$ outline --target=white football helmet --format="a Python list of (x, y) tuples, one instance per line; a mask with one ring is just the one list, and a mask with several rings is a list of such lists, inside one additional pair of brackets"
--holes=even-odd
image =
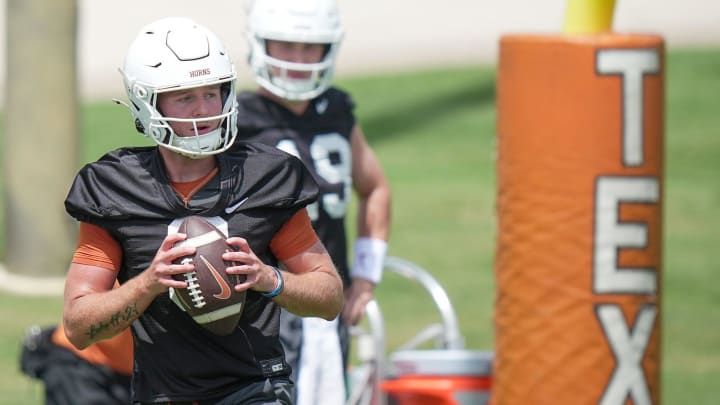
[[(228, 149), (233, 143), (236, 136), (237, 103), (235, 95), (236, 77), (235, 68), (218, 37), (206, 28), (187, 18), (171, 17), (158, 20), (144, 27), (131, 45), (125, 58), (124, 67), (120, 69), (129, 101), (126, 105), (131, 111), (137, 130), (163, 147), (192, 158), (197, 158), (219, 153)], [(157, 107), (158, 94), (220, 83), (223, 99), (223, 109), (220, 115), (196, 119), (190, 118), (164, 117)], [(195, 128), (195, 136), (179, 136), (172, 129), (169, 122), (192, 122)], [(200, 135), (197, 130), (198, 122), (222, 120), (217, 130)]]
[[(329, 87), (333, 76), (336, 55), (343, 36), (339, 11), (335, 0), (254, 0), (250, 5), (247, 37), (249, 44), (249, 64), (259, 85), (278, 96), (290, 100), (306, 100), (314, 98)], [(294, 63), (277, 59), (267, 55), (266, 40), (272, 40), (292, 42), (326, 44), (328, 48), (322, 60), (317, 63)], [(305, 79), (290, 78), (287, 73), (289, 70), (310, 73), (309, 77)]]

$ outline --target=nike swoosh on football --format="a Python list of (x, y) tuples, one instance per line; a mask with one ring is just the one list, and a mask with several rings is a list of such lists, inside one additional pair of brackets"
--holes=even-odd
[(248, 200), (249, 197), (245, 197), (245, 198), (234, 204), (228, 207), (226, 207), (225, 212), (229, 214), (233, 212)]
[(212, 275), (216, 281), (221, 290), (218, 294), (214, 294), (213, 296), (218, 299), (224, 300), (230, 298), (232, 291), (230, 287), (217, 270), (204, 256), (200, 255), (200, 258), (204, 263), (210, 271)]

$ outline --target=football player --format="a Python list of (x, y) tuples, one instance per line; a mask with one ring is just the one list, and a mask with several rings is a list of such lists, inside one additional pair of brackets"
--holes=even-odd
[[(302, 162), (269, 146), (248, 144), (229, 150), (236, 136), (236, 71), (219, 39), (204, 27), (187, 18), (172, 17), (156, 21), (143, 28), (129, 48), (121, 71), (135, 128), (156, 142), (158, 146), (119, 148), (80, 169), (64, 203), (68, 213), (80, 222), (79, 241), (66, 280), (63, 319), (67, 338), (79, 349), (132, 328), (135, 349), (132, 389), (134, 403), (292, 404), (292, 384), (278, 335), (280, 306), (299, 315), (333, 319), (341, 312), (343, 301), (341, 280), (327, 252), (311, 226), (306, 206), (316, 198), (317, 186)], [(168, 290), (187, 288), (187, 282), (172, 277), (193, 271), (193, 263), (178, 259), (196, 252), (191, 243), (181, 244), (186, 235), (173, 232), (170, 223), (191, 215), (207, 217), (227, 230), (229, 249), (223, 256), (229, 274), (246, 274), (246, 281), (234, 286), (235, 291), (246, 291), (246, 302), (237, 328), (227, 336), (216, 335), (200, 326), (170, 298)], [(112, 289), (116, 278), (121, 286)]]
[[(299, 319), (283, 311), (281, 318), (281, 337), (297, 384), (298, 404), (339, 404), (345, 401), (344, 387), (339, 384), (347, 367), (348, 345), (347, 326), (356, 324), (362, 318), (367, 303), (373, 299), (374, 289), (381, 279), (390, 223), (391, 192), (380, 163), (367, 141), (354, 115), (354, 104), (349, 94), (331, 85), (337, 53), (344, 35), (338, 8), (334, 0), (255, 0), (249, 9), (247, 38), (249, 46), (249, 64), (259, 88), (238, 94), (239, 128), (238, 142), (255, 141), (276, 147), (300, 158), (313, 174), (320, 187), (319, 199), (308, 207), (313, 226), (330, 253), (346, 287), (346, 303), (339, 321), (328, 322), (314, 318)], [(357, 194), (359, 204), (356, 218), (358, 235), (355, 239), (353, 267), (349, 266), (345, 221), (353, 189)]]

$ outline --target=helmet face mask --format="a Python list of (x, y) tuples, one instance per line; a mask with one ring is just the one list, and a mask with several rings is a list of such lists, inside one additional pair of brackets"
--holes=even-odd
[[(237, 134), (236, 122), (237, 106), (235, 95), (236, 71), (219, 39), (211, 32), (202, 26), (186, 18), (165, 18), (150, 24), (141, 30), (130, 48), (126, 57), (124, 67), (120, 69), (129, 101), (129, 107), (137, 129), (163, 147), (192, 158), (198, 158), (223, 152), (231, 146)], [(158, 108), (158, 96), (163, 93), (220, 84), (223, 110), (218, 115), (196, 118), (166, 117)], [(179, 136), (170, 123), (192, 123), (193, 133)], [(197, 128), (207, 122), (220, 122), (217, 128), (201, 135)]]
[[(249, 63), (257, 84), (279, 97), (289, 100), (309, 100), (320, 94), (329, 87), (333, 77), (336, 57), (343, 35), (339, 12), (334, 0), (255, 0), (250, 11), (247, 38), (249, 45)], [(322, 44), (327, 47), (323, 57), (319, 62), (303, 63), (282, 60), (269, 55), (267, 40), (312, 44)], [(303, 78), (289, 73), (307, 73)]]

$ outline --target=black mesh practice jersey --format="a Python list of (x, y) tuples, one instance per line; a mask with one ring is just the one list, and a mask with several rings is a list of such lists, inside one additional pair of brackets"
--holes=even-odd
[[(123, 258), (118, 278), (122, 283), (148, 268), (162, 241), (169, 234), (171, 223), (189, 215), (200, 215), (221, 223), (227, 228), (228, 235), (245, 237), (254, 251), (266, 264), (277, 264), (277, 260), (269, 250), (269, 243), (281, 226), (300, 209), (313, 202), (317, 194), (317, 187), (310, 173), (299, 160), (268, 146), (246, 143), (215, 157), (219, 167), (219, 173), (193, 197), (187, 207), (175, 192), (165, 174), (160, 155), (156, 147), (118, 149), (81, 169), (70, 190), (65, 203), (67, 212), (78, 220), (98, 225), (108, 231), (121, 246)], [(134, 400), (144, 402), (167, 401), (185, 401), (222, 396), (242, 388), (243, 382), (256, 381), (269, 376), (286, 376), (290, 374), (278, 337), (280, 308), (271, 300), (253, 291), (248, 291), (244, 310), (238, 328), (228, 336), (214, 335), (197, 324), (164, 294), (159, 295), (133, 325), (135, 356), (133, 387)]]
[(238, 95), (239, 108), (238, 123), (238, 142), (251, 141), (259, 142), (276, 147), (300, 158), (311, 172), (319, 186), (320, 193), (316, 202), (308, 207), (313, 226), (330, 254), (345, 284), (350, 283), (347, 253), (347, 239), (345, 225), (345, 217), (351, 197), (352, 183), (351, 171), (352, 165), (350, 139), (356, 120), (353, 112), (354, 103), (348, 94), (336, 88), (331, 88), (311, 101), (309, 106), (300, 117), (279, 104), (254, 92), (243, 92)]

